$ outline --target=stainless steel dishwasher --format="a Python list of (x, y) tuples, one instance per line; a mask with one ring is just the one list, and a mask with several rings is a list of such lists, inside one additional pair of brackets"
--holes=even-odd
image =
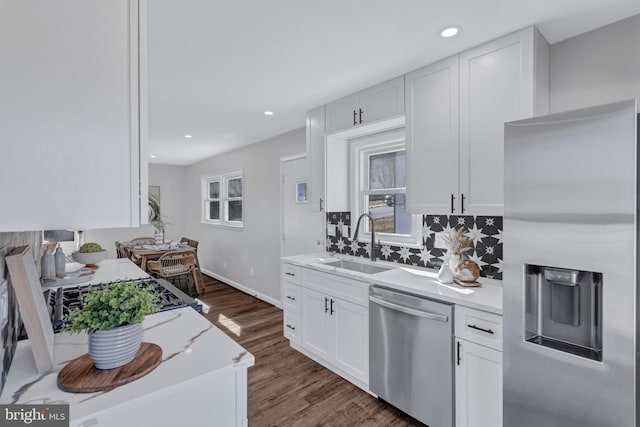
[(454, 418), (453, 407), (454, 398), (453, 349), (453, 305), (435, 301), (429, 299), (372, 285), (369, 298), (370, 368), (370, 390), (383, 400), (431, 427), (452, 427)]

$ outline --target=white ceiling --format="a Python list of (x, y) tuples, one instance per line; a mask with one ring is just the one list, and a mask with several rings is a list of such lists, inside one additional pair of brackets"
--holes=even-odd
[[(149, 162), (185, 165), (304, 126), (306, 111), (312, 108), (529, 25), (535, 24), (551, 44), (635, 14), (640, 13), (640, 1), (635, 0), (205, 0), (154, 0), (148, 2), (149, 66), (149, 154), (156, 155)], [(450, 24), (461, 26), (460, 34), (452, 39), (442, 39), (438, 31)], [(264, 116), (263, 110), (272, 110), (276, 113), (270, 117)], [(194, 135), (187, 140), (184, 134)]]

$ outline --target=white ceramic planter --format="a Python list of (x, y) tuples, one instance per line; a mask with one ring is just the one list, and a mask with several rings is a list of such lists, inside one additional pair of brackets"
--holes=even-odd
[(143, 331), (141, 322), (136, 324), (122, 326), (106, 331), (97, 331), (89, 335), (89, 354), (97, 369), (111, 369), (122, 366), (132, 361), (135, 357), (140, 347), (142, 341)]

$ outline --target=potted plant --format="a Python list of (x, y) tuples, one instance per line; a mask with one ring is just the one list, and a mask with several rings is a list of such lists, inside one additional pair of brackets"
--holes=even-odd
[(79, 250), (72, 253), (72, 258), (77, 262), (82, 264), (86, 264), (86, 267), (93, 268), (97, 268), (97, 263), (105, 259), (107, 255), (107, 251), (98, 244), (94, 242), (90, 242), (82, 245)]
[(150, 222), (150, 224), (154, 226), (156, 230), (155, 236), (156, 238), (156, 243), (164, 243), (164, 234), (166, 225), (169, 225), (169, 223), (161, 218), (160, 215), (156, 215)]
[(141, 344), (143, 331), (141, 323), (146, 315), (158, 311), (159, 296), (153, 292), (151, 287), (144, 286), (137, 281), (120, 281), (102, 289), (90, 290), (84, 298), (84, 304), (81, 308), (71, 311), (66, 317), (64, 330), (73, 333), (86, 332), (89, 336), (89, 354), (97, 369), (110, 369), (125, 365), (133, 360)]

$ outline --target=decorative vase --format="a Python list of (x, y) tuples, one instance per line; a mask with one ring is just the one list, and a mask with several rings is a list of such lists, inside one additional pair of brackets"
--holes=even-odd
[(453, 282), (453, 274), (451, 270), (447, 261), (445, 261), (441, 266), (438, 272), (438, 279), (441, 283), (446, 284), (454, 283)]
[(164, 229), (160, 230), (156, 230), (155, 237), (156, 244), (163, 244), (165, 243), (164, 236)]
[(456, 268), (461, 259), (461, 255), (459, 254), (450, 254), (450, 257), (448, 261), (451, 273), (454, 275), (456, 270)]
[(142, 342), (143, 331), (141, 322), (117, 327), (110, 330), (101, 331), (97, 331), (89, 335), (89, 355), (93, 361), (97, 369), (113, 369), (125, 365), (134, 359), (139, 349)]

